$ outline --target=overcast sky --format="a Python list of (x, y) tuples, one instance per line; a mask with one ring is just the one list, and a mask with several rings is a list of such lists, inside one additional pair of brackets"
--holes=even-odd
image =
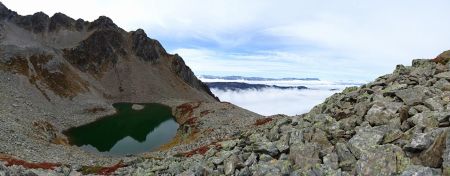
[(390, 73), (397, 64), (410, 65), (412, 58), (432, 58), (445, 50), (450, 49), (450, 1), (446, 0), (382, 0), (372, 1), (350, 0), (329, 1), (321, 0), (308, 1), (302, 0), (149, 0), (81, 0), (73, 1), (51, 0), (3, 0), (5, 5), (23, 15), (32, 14), (38, 11), (43, 11), (51, 16), (56, 12), (62, 12), (76, 19), (81, 18), (92, 21), (102, 14), (112, 18), (114, 22), (126, 30), (135, 30), (141, 27), (147, 32), (148, 36), (159, 40), (169, 52), (180, 54), (196, 74), (257, 76), (272, 77), (316, 77), (328, 80), (371, 80), (382, 74)]

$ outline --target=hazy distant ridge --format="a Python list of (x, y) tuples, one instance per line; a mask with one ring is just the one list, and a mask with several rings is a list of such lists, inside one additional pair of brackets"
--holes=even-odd
[(202, 75), (198, 77), (201, 79), (213, 79), (232, 80), (237, 80), (256, 81), (286, 81), (295, 80), (312, 81), (320, 81), (320, 79), (318, 78), (272, 78), (254, 77), (235, 76), (218, 76), (206, 75)]
[(307, 87), (303, 86), (280, 86), (274, 85), (258, 84), (254, 84), (235, 82), (205, 82), (207, 86), (211, 89), (228, 90), (237, 91), (242, 90), (246, 90), (253, 89), (260, 90), (266, 88), (285, 89), (308, 89)]

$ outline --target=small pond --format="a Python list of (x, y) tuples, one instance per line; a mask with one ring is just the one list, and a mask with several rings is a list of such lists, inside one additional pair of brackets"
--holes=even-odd
[(113, 105), (117, 110), (116, 114), (102, 118), (92, 123), (82, 126), (70, 129), (64, 132), (68, 137), (71, 144), (78, 146), (88, 151), (95, 152), (99, 152), (107, 155), (122, 156), (130, 154), (137, 154), (153, 150), (170, 141), (176, 134), (178, 126), (172, 115), (169, 107), (157, 103), (141, 104), (145, 107), (140, 110), (134, 110), (131, 103), (117, 103)]

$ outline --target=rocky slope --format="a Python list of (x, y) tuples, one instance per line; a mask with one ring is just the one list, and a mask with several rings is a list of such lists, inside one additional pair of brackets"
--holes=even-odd
[(89, 164), (99, 162), (104, 164), (115, 162), (121, 158), (102, 158), (67, 145), (67, 139), (61, 132), (75, 126), (79, 126), (93, 121), (101, 117), (115, 112), (112, 104), (118, 102), (153, 103), (161, 103), (174, 107), (185, 102), (198, 101), (206, 103), (216, 103), (217, 99), (205, 84), (199, 81), (180, 56), (167, 53), (158, 41), (149, 38), (143, 30), (127, 32), (119, 27), (110, 19), (103, 16), (92, 22), (85, 21), (81, 19), (75, 20), (59, 12), (50, 17), (41, 12), (25, 16), (20, 15), (0, 3), (0, 155), (12, 156), (32, 162), (47, 162)]

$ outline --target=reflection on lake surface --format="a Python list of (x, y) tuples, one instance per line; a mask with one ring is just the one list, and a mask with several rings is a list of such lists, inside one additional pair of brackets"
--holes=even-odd
[(71, 144), (76, 145), (89, 151), (98, 152), (110, 155), (120, 155), (135, 154), (153, 150), (154, 149), (171, 140), (176, 134), (179, 125), (176, 123), (169, 107), (159, 104), (152, 103), (150, 104), (140, 104), (145, 106), (142, 110), (132, 110), (132, 103), (117, 103), (113, 105), (117, 110), (117, 114), (105, 117), (95, 122), (78, 127), (69, 129), (65, 133), (69, 138)]

